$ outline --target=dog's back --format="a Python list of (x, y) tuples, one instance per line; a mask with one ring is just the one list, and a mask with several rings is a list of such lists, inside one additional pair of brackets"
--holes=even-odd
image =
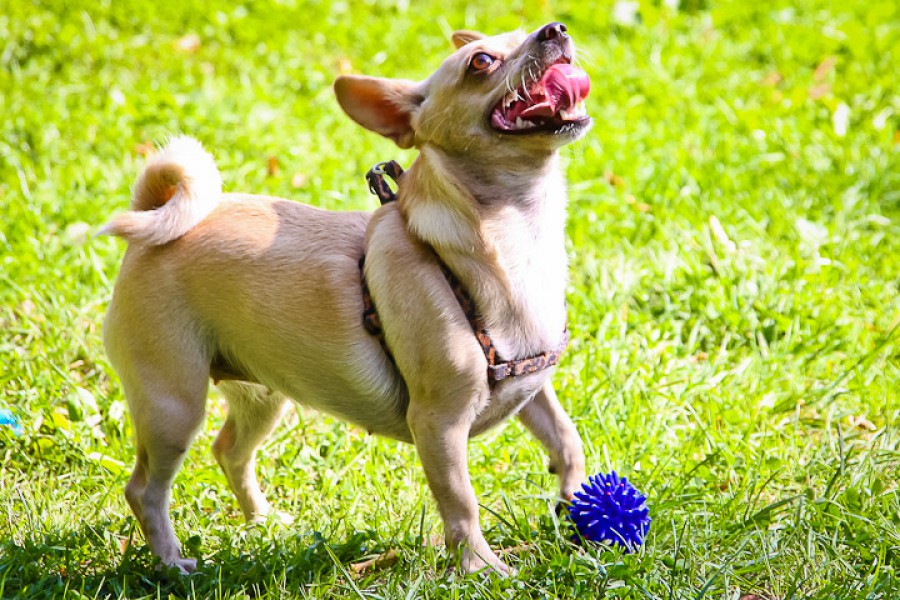
[[(204, 403), (206, 380), (237, 379), (260, 384), (382, 434), (409, 441), (405, 418), (406, 389), (376, 340), (361, 327), (363, 309), (361, 292), (348, 294), (347, 290), (361, 289), (359, 263), (370, 213), (326, 211), (286, 200), (247, 195), (221, 193), (213, 160), (191, 138), (177, 138), (149, 163), (135, 186), (133, 207), (137, 210), (116, 217), (104, 231), (130, 240), (104, 327), (105, 345), (125, 387), (145, 387), (144, 371), (159, 371), (160, 377), (174, 382), (172, 386), (193, 390), (178, 394), (192, 397), (191, 402)], [(129, 385), (131, 377), (142, 380)], [(348, 362), (358, 367), (350, 372)]]

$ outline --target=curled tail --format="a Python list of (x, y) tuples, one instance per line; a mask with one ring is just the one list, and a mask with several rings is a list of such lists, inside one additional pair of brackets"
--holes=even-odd
[(153, 245), (160, 245), (179, 238), (205, 218), (217, 206), (222, 194), (221, 177), (211, 155), (205, 151), (198, 141), (188, 136), (180, 136), (171, 139), (159, 153), (152, 157), (136, 182), (133, 190), (132, 211), (120, 214), (102, 228), (99, 233), (120, 236), (131, 242), (141, 242)]

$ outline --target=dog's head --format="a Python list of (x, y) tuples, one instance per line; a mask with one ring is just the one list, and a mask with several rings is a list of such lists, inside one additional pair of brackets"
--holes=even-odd
[(433, 145), (453, 154), (464, 153), (472, 157), (510, 157), (532, 152), (546, 153), (583, 136), (591, 122), (583, 105), (591, 84), (587, 74), (572, 64), (575, 49), (564, 24), (551, 23), (530, 34), (517, 32), (488, 37), (476, 32), (460, 31), (452, 36), (457, 48), (429, 78), (421, 82), (358, 76), (342, 76), (335, 81), (335, 91), (340, 104), (347, 114), (364, 127), (390, 138), (403, 148)]

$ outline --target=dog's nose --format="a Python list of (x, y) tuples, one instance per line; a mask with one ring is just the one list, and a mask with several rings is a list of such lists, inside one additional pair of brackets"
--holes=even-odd
[(567, 33), (567, 28), (562, 22), (554, 22), (544, 26), (538, 33), (538, 39), (540, 42), (557, 39), (563, 39), (568, 37)]

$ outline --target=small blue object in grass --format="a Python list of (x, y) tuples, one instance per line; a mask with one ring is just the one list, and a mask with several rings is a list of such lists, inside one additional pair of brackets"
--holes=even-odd
[(651, 521), (645, 495), (639, 491), (624, 477), (620, 478), (614, 470), (609, 474), (600, 473), (589, 478), (575, 494), (569, 509), (572, 520), (581, 538), (585, 540), (602, 543), (619, 545), (632, 552), (643, 543)]
[(7, 409), (0, 409), (0, 426), (9, 426), (16, 435), (21, 435), (24, 431), (17, 418), (13, 415), (11, 411)]

